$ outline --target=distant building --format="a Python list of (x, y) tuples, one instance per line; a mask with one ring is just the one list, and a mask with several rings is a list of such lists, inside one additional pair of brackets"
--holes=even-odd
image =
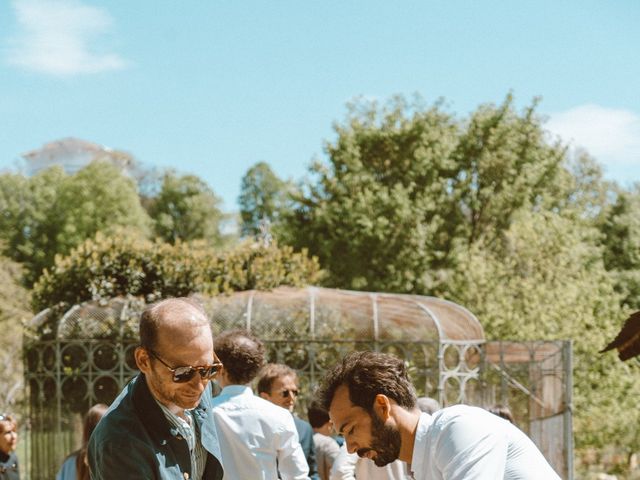
[(22, 154), (25, 164), (25, 172), (27, 176), (32, 176), (43, 170), (55, 165), (61, 166), (67, 174), (73, 174), (87, 165), (92, 161), (99, 158), (103, 158), (110, 161), (119, 166), (125, 171), (130, 166), (131, 160), (130, 156), (114, 150), (108, 147), (76, 138), (64, 138), (44, 145), (40, 148)]

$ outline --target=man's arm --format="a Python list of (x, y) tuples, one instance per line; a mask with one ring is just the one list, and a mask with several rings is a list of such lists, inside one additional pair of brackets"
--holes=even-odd
[(293, 421), (293, 417), (286, 418), (285, 429), (279, 433), (280, 447), (277, 452), (278, 471), (282, 480), (307, 480), (309, 477), (309, 468), (303, 451), (299, 441), (298, 434)]
[(358, 457), (356, 454), (349, 454), (345, 445), (339, 448), (339, 452), (333, 464), (330, 476), (330, 480), (355, 480), (355, 470)]

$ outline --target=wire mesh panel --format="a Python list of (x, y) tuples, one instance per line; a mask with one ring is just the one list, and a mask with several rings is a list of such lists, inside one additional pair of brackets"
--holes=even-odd
[(573, 479), (573, 446), (571, 405), (572, 399), (571, 343), (567, 341), (551, 341), (517, 342), (496, 341), (485, 343), (482, 371), (480, 378), (480, 388), (474, 392), (466, 392), (471, 403), (486, 407), (498, 404), (508, 406), (514, 415), (517, 425), (527, 433), (538, 446), (547, 459), (562, 478)]

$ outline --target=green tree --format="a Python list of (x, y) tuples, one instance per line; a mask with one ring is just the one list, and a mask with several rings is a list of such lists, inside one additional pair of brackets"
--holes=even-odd
[(76, 247), (67, 257), (58, 256), (53, 267), (45, 271), (33, 288), (33, 306), (36, 311), (62, 303), (69, 306), (83, 301), (125, 295), (139, 296), (151, 301), (171, 296), (184, 296), (196, 293), (211, 295), (227, 292), (254, 289), (270, 289), (281, 285), (300, 286), (315, 283), (322, 274), (316, 258), (309, 258), (306, 251), (298, 252), (287, 246), (279, 247), (275, 242), (269, 246), (261, 246), (248, 242), (239, 244), (232, 249), (220, 252), (203, 241), (167, 243), (159, 239), (152, 241), (134, 232), (122, 230), (110, 235), (100, 233)]
[(514, 214), (521, 209), (549, 208), (567, 200), (570, 176), (564, 165), (564, 149), (559, 145), (549, 145), (535, 111), (536, 102), (521, 113), (516, 112), (509, 95), (501, 105), (483, 105), (466, 120), (459, 121), (443, 110), (441, 102), (427, 107), (418, 101), (410, 105), (400, 97), (380, 109), (375, 103), (351, 105), (345, 124), (334, 126), (338, 138), (325, 146), (328, 157), (328, 164), (316, 163), (312, 168), (316, 181), (307, 183), (295, 200), (293, 212), (285, 216), (282, 240), (297, 247), (308, 247), (328, 271), (330, 285), (347, 288), (420, 293), (432, 293), (455, 266), (457, 252), (466, 249), (480, 237), (495, 236), (508, 227)]
[(73, 175), (66, 175), (60, 167), (52, 167), (30, 178), (19, 175), (0, 175), (0, 206), (4, 212), (1, 237), (6, 243), (4, 253), (25, 266), (25, 281), (27, 285), (32, 285), (44, 269), (52, 265), (57, 254), (65, 254), (85, 239), (91, 237), (98, 231), (108, 231), (114, 227), (123, 226), (147, 231), (149, 219), (140, 204), (134, 183), (110, 162), (95, 161)]
[(0, 291), (0, 330), (2, 334), (0, 338), (0, 375), (3, 384), (0, 390), (0, 407), (5, 411), (15, 411), (17, 405), (22, 398), (23, 388), (22, 347), (22, 324), (31, 317), (29, 305), (29, 292), (20, 284), (22, 274), (20, 265), (5, 257), (0, 256), (0, 283), (2, 287)]
[(612, 274), (616, 280), (616, 289), (623, 295), (623, 303), (630, 308), (636, 310), (640, 309), (640, 186), (636, 185), (632, 190), (628, 191), (618, 189), (615, 199), (602, 215), (599, 226), (603, 236), (605, 266)]
[(173, 244), (179, 240), (186, 241), (201, 239), (206, 241), (213, 245), (222, 245), (223, 238), (220, 231), (220, 225), (223, 215), (219, 208), (220, 200), (206, 183), (195, 175), (178, 176), (174, 171), (169, 171), (164, 174), (161, 188), (157, 196), (149, 201), (149, 213), (154, 221), (154, 228), (157, 235), (166, 241)]
[(640, 415), (635, 405), (640, 386), (634, 379), (640, 371), (632, 365), (624, 365), (610, 356), (597, 355), (607, 338), (613, 338), (617, 331), (618, 320), (626, 316), (620, 305), (620, 296), (615, 292), (613, 280), (604, 267), (598, 232), (595, 228), (580, 224), (551, 211), (537, 212), (522, 211), (512, 218), (512, 223), (495, 242), (486, 239), (476, 242), (468, 252), (460, 256), (455, 274), (450, 277), (448, 285), (439, 294), (465, 305), (480, 318), (488, 338), (516, 340), (573, 339), (574, 363), (574, 406), (576, 443), (578, 447), (616, 445), (632, 451), (640, 449), (640, 438), (636, 428)]
[[(74, 175), (67, 178), (57, 196), (53, 208), (55, 217), (59, 219), (59, 229), (56, 236), (56, 254), (67, 254), (76, 246), (99, 231), (110, 233), (124, 226), (147, 234), (149, 230), (149, 219), (140, 203), (135, 183), (123, 174), (119, 168), (109, 162), (94, 161)], [(53, 263), (48, 261), (47, 266)]]
[(44, 267), (51, 263), (57, 250), (56, 239), (60, 220), (53, 207), (65, 180), (65, 175), (61, 167), (52, 167), (30, 178), (19, 175), (5, 174), (0, 176), (0, 211), (2, 211), (2, 227), (0, 231), (0, 239), (4, 242), (3, 254), (24, 266), (25, 283), (31, 286)]
[(275, 174), (267, 163), (259, 162), (251, 167), (242, 178), (241, 191), (238, 201), (242, 223), (241, 232), (243, 236), (255, 236), (259, 234), (261, 222), (266, 219), (273, 225), (277, 224), (283, 214), (287, 209), (293, 187), (290, 183), (282, 180)]
[(453, 228), (460, 228), (459, 234), (471, 245), (480, 237), (498, 236), (510, 226), (513, 217), (522, 209), (548, 208), (558, 204), (566, 198), (566, 167), (565, 150), (560, 144), (548, 144), (539, 117), (535, 114), (536, 100), (520, 114), (514, 110), (513, 97), (509, 94), (501, 106), (482, 105), (462, 124), (456, 147), (451, 157), (455, 167), (455, 177), (451, 184), (451, 192), (456, 204)]

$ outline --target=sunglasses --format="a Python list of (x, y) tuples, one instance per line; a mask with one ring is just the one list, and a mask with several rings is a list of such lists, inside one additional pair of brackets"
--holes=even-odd
[(296, 397), (299, 395), (299, 391), (297, 390), (291, 390), (287, 389), (280, 392), (280, 393), (283, 398), (288, 398), (289, 396)]
[(173, 375), (172, 379), (174, 383), (186, 383), (193, 379), (197, 371), (203, 380), (208, 380), (214, 377), (219, 371), (223, 364), (218, 361), (210, 365), (184, 366), (172, 367), (159, 357), (153, 350), (147, 349), (149, 353), (163, 364), (167, 369), (171, 371)]

